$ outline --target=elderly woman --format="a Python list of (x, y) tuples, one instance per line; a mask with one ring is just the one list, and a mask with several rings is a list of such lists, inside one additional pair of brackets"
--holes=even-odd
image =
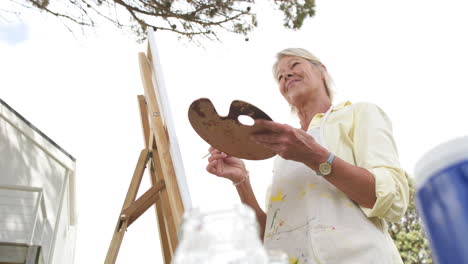
[(264, 120), (255, 121), (269, 128), (268, 132), (251, 136), (252, 140), (274, 151), (279, 156), (275, 161), (273, 178), (266, 213), (259, 206), (249, 181), (248, 173), (242, 161), (211, 147), (207, 171), (218, 176), (231, 180), (235, 186), (242, 202), (253, 208), (256, 213), (265, 245), (269, 249), (279, 249), (288, 253), (291, 263), (336, 264), (386, 264), (403, 263), (387, 229), (387, 221), (398, 221), (408, 206), (409, 190), (405, 172), (400, 166), (390, 121), (383, 111), (376, 105), (367, 103), (352, 104), (347, 102), (333, 106), (329, 75), (325, 67), (314, 55), (303, 49), (287, 49), (278, 53), (276, 62), (273, 68), (280, 92), (299, 116), (301, 128), (297, 129), (287, 125)]

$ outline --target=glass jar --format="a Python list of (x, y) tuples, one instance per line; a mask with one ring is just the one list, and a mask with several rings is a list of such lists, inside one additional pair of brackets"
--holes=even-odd
[(289, 264), (288, 256), (284, 251), (278, 250), (267, 250), (268, 259), (268, 263), (271, 264)]
[(244, 205), (237, 205), (229, 209), (216, 211), (203, 211), (199, 209), (192, 209), (184, 215), (179, 240), (179, 245), (175, 253), (172, 263), (175, 264), (241, 264), (268, 264), (268, 256), (260, 240), (258, 224), (254, 212), (251, 208)]

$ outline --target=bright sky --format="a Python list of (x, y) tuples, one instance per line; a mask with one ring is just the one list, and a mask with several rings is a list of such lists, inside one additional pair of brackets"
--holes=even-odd
[[(300, 126), (291, 116), (287, 105), (280, 96), (271, 74), (271, 67), (276, 52), (287, 47), (303, 47), (315, 53), (323, 62), (335, 80), (337, 93), (336, 104), (344, 100), (373, 102), (382, 107), (391, 119), (403, 167), (411, 173), (417, 160), (429, 149), (446, 140), (467, 134), (466, 105), (468, 46), (466, 1), (402, 0), (387, 2), (367, 0), (318, 0), (317, 15), (298, 32), (283, 30), (277, 13), (264, 4), (259, 15), (259, 28), (250, 35), (250, 41), (245, 42), (241, 36), (222, 35), (223, 42), (204, 42), (204, 48), (181, 42), (168, 33), (156, 36), (178, 138), (193, 204), (197, 206), (218, 208), (239, 202), (235, 190), (230, 182), (205, 173), (206, 160), (201, 159), (207, 152), (208, 145), (191, 129), (186, 113), (191, 102), (201, 97), (209, 97), (221, 113), (227, 114), (230, 102), (235, 99), (245, 100), (261, 108), (277, 122)], [(77, 158), (77, 172), (79, 223), (75, 263), (102, 263), (140, 151), (143, 143), (136, 96), (143, 93), (136, 54), (146, 50), (146, 44), (139, 45), (116, 30), (106, 27), (74, 37), (55, 19), (28, 14), (21, 23), (7, 23), (0, 18), (0, 97), (71, 154)], [(162, 262), (154, 213), (151, 209), (129, 228), (116, 263)], [(258, 200), (263, 206), (265, 191), (271, 176), (271, 160), (247, 163)], [(149, 187), (149, 178), (144, 178), (143, 192)]]

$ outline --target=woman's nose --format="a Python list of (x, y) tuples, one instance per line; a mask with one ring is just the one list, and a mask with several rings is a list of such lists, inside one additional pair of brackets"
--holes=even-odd
[(294, 75), (290, 72), (288, 73), (286, 73), (285, 76), (286, 78), (290, 78)]

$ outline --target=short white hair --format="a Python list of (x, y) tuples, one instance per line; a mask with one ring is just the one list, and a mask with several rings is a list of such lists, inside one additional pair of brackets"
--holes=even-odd
[(324, 76), (324, 84), (327, 94), (331, 101), (333, 101), (333, 97), (334, 93), (332, 88), (333, 84), (333, 81), (325, 66), (320, 60), (320, 59), (308, 51), (304, 49), (300, 48), (288, 48), (281, 51), (276, 54), (276, 61), (273, 66), (273, 74), (276, 80), (276, 73), (279, 60), (287, 56), (293, 56), (302, 58), (307, 60), (316, 66), (321, 66), (323, 67), (318, 67)]

